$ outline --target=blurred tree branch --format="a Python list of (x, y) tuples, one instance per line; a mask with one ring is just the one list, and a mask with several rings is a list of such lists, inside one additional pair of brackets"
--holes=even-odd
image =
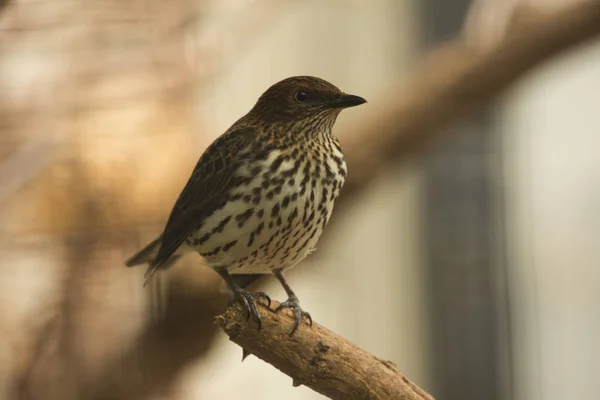
[[(398, 371), (393, 363), (378, 358), (316, 323), (310, 328), (304, 325), (291, 336), (289, 334), (293, 324), (293, 318), (287, 313), (275, 313), (261, 304), (262, 328), (259, 333), (254, 323), (248, 323), (244, 310), (236, 302), (217, 318), (219, 324), (232, 341), (244, 348), (247, 353), (252, 354), (271, 364), (292, 378), (294, 386), (304, 385), (332, 399), (346, 400), (363, 399), (434, 400), (432, 397)], [(279, 303), (274, 302), (276, 308)]]
[[(537, 12), (528, 7), (516, 11), (504, 37), (489, 47), (482, 49), (468, 46), (463, 39), (458, 39), (429, 54), (423, 63), (416, 68), (416, 73), (406, 85), (403, 81), (392, 85), (388, 93), (370, 104), (381, 104), (383, 107), (371, 107), (372, 113), (364, 117), (356, 128), (343, 142), (346, 157), (351, 172), (342, 192), (340, 205), (351, 198), (354, 192), (360, 190), (393, 160), (408, 158), (418, 152), (425, 144), (448, 132), (440, 129), (463, 116), (491, 102), (533, 69), (554, 57), (600, 34), (600, 0), (590, 0), (551, 12)], [(340, 215), (338, 203), (335, 215)]]
[(218, 330), (213, 317), (224, 308), (225, 294), (218, 295), (213, 292), (184, 284), (184, 280), (175, 280), (170, 284), (165, 303), (165, 315), (155, 321), (150, 322), (137, 338), (131, 348), (125, 349), (114, 359), (107, 363), (99, 375), (90, 382), (87, 388), (85, 398), (97, 400), (127, 400), (151, 398), (158, 393), (165, 393), (183, 370), (210, 349)]
[(10, 0), (0, 0), (0, 13), (1, 13), (6, 9), (10, 2)]

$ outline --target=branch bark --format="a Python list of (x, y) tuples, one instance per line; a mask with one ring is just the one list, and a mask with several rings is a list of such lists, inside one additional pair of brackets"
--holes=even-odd
[[(420, 400), (433, 400), (433, 397), (408, 379), (398, 371), (393, 363), (379, 359), (324, 327), (314, 323), (311, 329), (303, 324), (293, 335), (289, 336), (293, 323), (292, 317), (287, 313), (275, 313), (261, 304), (262, 329), (258, 333), (256, 325), (247, 321), (245, 314), (241, 307), (236, 302), (216, 319), (230, 339), (248, 352), (271, 364), (292, 378), (294, 386), (304, 385), (332, 399), (349, 400), (375, 399)], [(271, 307), (275, 308), (280, 303), (274, 302)]]

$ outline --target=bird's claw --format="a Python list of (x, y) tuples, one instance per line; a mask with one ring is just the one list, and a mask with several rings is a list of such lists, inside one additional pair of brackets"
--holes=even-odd
[(275, 313), (276, 313), (285, 308), (291, 309), (294, 319), (294, 326), (288, 336), (292, 336), (297, 329), (299, 325), (302, 321), (304, 317), (308, 320), (308, 324), (311, 328), (313, 323), (311, 315), (307, 312), (303, 311), (296, 296), (287, 298), (289, 299), (282, 303), (275, 309)]
[(269, 296), (264, 292), (258, 292), (252, 293), (242, 289), (243, 288), (236, 287), (234, 290), (234, 299), (231, 301), (238, 301), (242, 305), (245, 310), (247, 314), (247, 321), (251, 318), (255, 321), (258, 327), (258, 331), (260, 331), (262, 327), (262, 323), (261, 319), (260, 314), (257, 307), (257, 300), (264, 299), (266, 303), (267, 308), (270, 308), (271, 300)]

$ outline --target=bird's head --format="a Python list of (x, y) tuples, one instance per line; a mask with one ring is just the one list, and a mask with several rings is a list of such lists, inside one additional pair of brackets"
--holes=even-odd
[(332, 124), (342, 109), (357, 106), (367, 102), (361, 97), (344, 93), (332, 84), (320, 78), (308, 76), (297, 76), (285, 79), (271, 86), (258, 100), (250, 114), (270, 122), (293, 123), (309, 120), (321, 121), (328, 124)]

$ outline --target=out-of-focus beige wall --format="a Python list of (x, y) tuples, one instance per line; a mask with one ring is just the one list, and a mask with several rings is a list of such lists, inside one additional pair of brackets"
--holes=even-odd
[(600, 398), (597, 374), (600, 369), (600, 311), (600, 186), (600, 43), (597, 42), (541, 69), (506, 99), (503, 118), (505, 155), (508, 255), (512, 301), (515, 392), (517, 400), (594, 399)]
[[(419, 174), (404, 165), (401, 174), (393, 170), (378, 181), (364, 198), (359, 198), (328, 235), (328, 245), (287, 275), (305, 309), (310, 311), (314, 319), (380, 357), (397, 362), (410, 377), (427, 388), (427, 320), (424, 316), (419, 257)], [(275, 81), (294, 75), (314, 75), (327, 79), (345, 91), (373, 100), (404, 68), (416, 45), (415, 11), (411, 2), (379, 1), (330, 1), (288, 2), (275, 24), (242, 53), (234, 65), (214, 83), (209, 92), (203, 91), (197, 116), (205, 123), (213, 123), (215, 137), (250, 108), (262, 92)], [(241, 350), (222, 337), (209, 358), (199, 362), (182, 377), (179, 389), (180, 398), (232, 399), (244, 395), (262, 399), (317, 399), (321, 396), (304, 387), (292, 388), (291, 379), (253, 356), (240, 364)], [(369, 107), (387, 106), (371, 100), (366, 106), (341, 113), (335, 133), (343, 138), (346, 127), (360, 122), (361, 114)], [(286, 295), (276, 282), (270, 282), (267, 291), (280, 301)]]

